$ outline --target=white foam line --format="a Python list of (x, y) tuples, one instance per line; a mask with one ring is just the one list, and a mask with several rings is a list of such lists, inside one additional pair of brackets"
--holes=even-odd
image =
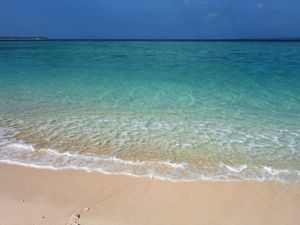
[(289, 170), (285, 169), (275, 169), (271, 167), (264, 166), (263, 169), (266, 171), (270, 174), (274, 176), (281, 174), (284, 174), (289, 173)]
[(245, 164), (236, 166), (235, 167), (227, 165), (222, 162), (220, 163), (220, 167), (226, 167), (229, 171), (237, 173), (240, 173), (241, 172), (247, 168), (247, 164), (246, 166)]
[(12, 144), (11, 144), (7, 147), (16, 148), (17, 148), (21, 150), (30, 150), (28, 151), (34, 152), (35, 150), (35, 148), (31, 145), (16, 143)]
[[(94, 168), (75, 166), (58, 166), (58, 167), (19, 162), (10, 160), (4, 159), (0, 159), (0, 162), (2, 162), (24, 166), (36, 168), (40, 168), (56, 170), (67, 169), (72, 169), (83, 170), (89, 172), (100, 172), (104, 174), (118, 174), (131, 176), (136, 177), (149, 177), (154, 178), (160, 180), (167, 180), (176, 182), (185, 181), (194, 181), (198, 180), (215, 181), (249, 181), (251, 180), (256, 181), (275, 180), (285, 182), (285, 181), (279, 178), (278, 175), (283, 174), (292, 173), (296, 173), (298, 177), (300, 173), (298, 170), (290, 171), (286, 169), (276, 169), (266, 166), (262, 167), (263, 171), (267, 172), (272, 177), (261, 174), (263, 176), (253, 177), (249, 177), (239, 176), (239, 179), (228, 178), (233, 175), (230, 172), (239, 173), (243, 172), (247, 167), (247, 165), (239, 165), (234, 167), (227, 165), (222, 162), (220, 163), (220, 167), (225, 167), (230, 173), (224, 174), (208, 175), (202, 174), (195, 174), (194, 178), (183, 179), (179, 179), (167, 177), (163, 177), (159, 175), (150, 173), (143, 175), (138, 175), (128, 172), (108, 172), (107, 170), (100, 168)], [(138, 162), (126, 160), (119, 159), (115, 157), (108, 157), (108, 158), (91, 155), (82, 155), (79, 153), (73, 153), (67, 152), (61, 153), (55, 150), (51, 149), (42, 149), (39, 151), (44, 151), (54, 155), (70, 157), (77, 159), (81, 158), (86, 159), (102, 161), (110, 161), (125, 164), (138, 166), (147, 164), (152, 165), (159, 164), (168, 166), (174, 168), (185, 169), (188, 164), (184, 163), (179, 164), (168, 161), (160, 162), (148, 162), (138, 161)], [(25, 144), (17, 143), (13, 143), (5, 147), (9, 149), (11, 148), (23, 151), (27, 151), (32, 152), (37, 151), (33, 146)], [(298, 183), (300, 180), (296, 180)]]
[[(78, 167), (72, 166), (58, 167), (46, 166), (17, 162), (9, 160), (4, 160), (0, 159), (0, 163), (4, 163), (9, 164), (26, 167), (38, 169), (44, 169), (57, 171), (64, 170), (81, 170), (89, 173), (96, 172), (97, 172), (108, 175), (123, 175), (132, 177), (143, 178), (152, 178), (160, 180), (164, 180), (174, 182), (186, 182), (197, 181), (198, 179), (185, 180), (185, 179), (180, 180), (162, 177), (160, 176), (155, 176), (150, 174), (146, 175), (137, 175), (125, 172), (108, 172), (104, 170), (100, 169), (90, 169), (86, 167)], [(219, 180), (215, 180), (213, 181), (217, 181)]]
[[(85, 155), (77, 153), (64, 152), (62, 153), (57, 151), (53, 149), (41, 149), (41, 150), (49, 153), (55, 155), (62, 156), (66, 156), (76, 158), (81, 158), (93, 160), (111, 161), (129, 165), (135, 165), (140, 166), (138, 165), (153, 164), (157, 164), (166, 165), (173, 168), (180, 168), (184, 169), (186, 164), (186, 163), (179, 164), (177, 163), (173, 163), (169, 161), (157, 162), (137, 161), (128, 160), (124, 160), (114, 157), (101, 157), (93, 155)], [(8, 148), (17, 148), (21, 150), (29, 150), (33, 152), (37, 150), (31, 145), (15, 143), (16, 144), (11, 144), (5, 147)]]
[[(107, 175), (121, 175), (139, 178), (150, 178), (159, 180), (163, 181), (178, 182), (191, 182), (202, 181), (223, 182), (241, 182), (246, 181), (248, 180), (238, 179), (218, 179), (210, 177), (208, 177), (204, 175), (200, 175), (201, 178), (185, 179), (174, 179), (150, 174), (142, 175), (138, 175), (130, 173), (124, 172), (110, 172), (97, 168), (99, 169), (92, 169), (85, 167), (79, 167), (71, 166), (59, 167), (47, 166), (31, 164), (24, 163), (12, 161), (10, 160), (4, 160), (0, 159), (0, 163), (4, 163), (14, 165), (32, 168), (39, 169), (44, 169), (57, 171), (66, 170), (79, 170), (84, 171), (90, 173), (94, 172), (98, 172)], [(250, 178), (249, 181), (251, 180)], [(261, 180), (256, 180), (259, 181)]]
[[(4, 160), (0, 159), (0, 163), (4, 163), (9, 164), (21, 166), (38, 169), (45, 169), (57, 171), (64, 170), (79, 170), (84, 171), (90, 173), (94, 172), (98, 172), (107, 175), (121, 175), (139, 178), (150, 178), (159, 180), (163, 181), (178, 182), (192, 182), (201, 181), (224, 182), (233, 182), (254, 181), (258, 182), (271, 181), (276, 181), (284, 183), (289, 183), (281, 179), (276, 179), (258, 178), (244, 178), (244, 177), (239, 179), (229, 178), (224, 175), (221, 175), (217, 176), (218, 178), (209, 177), (204, 175), (199, 174), (199, 177), (195, 178), (187, 179), (174, 179), (166, 177), (151, 174), (139, 175), (134, 174), (126, 172), (110, 172), (100, 169), (101, 168), (96, 169), (92, 169), (85, 167), (68, 166), (60, 167), (47, 166), (31, 164), (24, 163), (12, 161), (10, 160)], [(300, 175), (300, 171), (297, 171), (298, 175)]]

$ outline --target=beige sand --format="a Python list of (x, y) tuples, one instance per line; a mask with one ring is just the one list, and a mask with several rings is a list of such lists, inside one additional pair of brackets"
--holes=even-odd
[(120, 175), (106, 175), (98, 173), (91, 173), (75, 170), (65, 170), (55, 171), (43, 169), (37, 169), (0, 163), (0, 225), (67, 225), (71, 224), (92, 225), (100, 224), (111, 225), (188, 225), (193, 224), (202, 225), (225, 225), (229, 224), (244, 225), (300, 225), (300, 185), (291, 185), (275, 182), (179, 182), (161, 181), (149, 178), (138, 178)]

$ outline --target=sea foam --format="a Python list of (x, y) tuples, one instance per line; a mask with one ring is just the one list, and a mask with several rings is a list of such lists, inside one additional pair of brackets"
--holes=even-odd
[(218, 168), (213, 170), (209, 169), (196, 169), (192, 166), (186, 163), (175, 163), (168, 161), (157, 161), (159, 162), (125, 160), (114, 157), (101, 157), (90, 153), (84, 154), (77, 152), (62, 152), (52, 149), (35, 149), (32, 145), (21, 143), (14, 143), (0, 147), (0, 162), (16, 164), (38, 168), (56, 169), (78, 169), (92, 172), (96, 171), (108, 174), (121, 174), (141, 177), (142, 176), (151, 177), (164, 180), (182, 181), (203, 180), (219, 181), (242, 180), (256, 180), (260, 181), (267, 180), (276, 180), (285, 182), (300, 181), (300, 171), (297, 170), (291, 171), (287, 169), (279, 169), (266, 166), (249, 168), (247, 165), (228, 165), (222, 162), (220, 163)]

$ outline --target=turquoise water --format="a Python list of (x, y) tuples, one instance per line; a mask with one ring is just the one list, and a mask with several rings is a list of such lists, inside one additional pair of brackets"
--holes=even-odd
[(198, 42), (86, 41), (49, 41), (45, 42), (0, 42), (0, 160), (39, 166), (59, 167), (75, 167), (112, 173), (116, 172), (137, 175), (147, 175), (159, 178), (182, 179), (277, 179), (287, 181), (300, 181), (300, 42)]

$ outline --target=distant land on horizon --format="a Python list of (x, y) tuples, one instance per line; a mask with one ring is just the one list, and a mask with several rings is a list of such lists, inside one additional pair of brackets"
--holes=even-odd
[(17, 40), (22, 41), (28, 41), (26, 40), (35, 41), (44, 40), (48, 40), (48, 37), (0, 37), (0, 41), (19, 41)]
[(39, 37), (41, 36), (33, 37), (1, 37), (0, 35), (0, 41), (59, 41), (112, 41), (300, 41), (300, 37), (285, 37), (271, 38), (267, 37), (263, 38), (162, 38), (148, 38), (141, 38), (137, 39), (135, 38), (57, 38)]

